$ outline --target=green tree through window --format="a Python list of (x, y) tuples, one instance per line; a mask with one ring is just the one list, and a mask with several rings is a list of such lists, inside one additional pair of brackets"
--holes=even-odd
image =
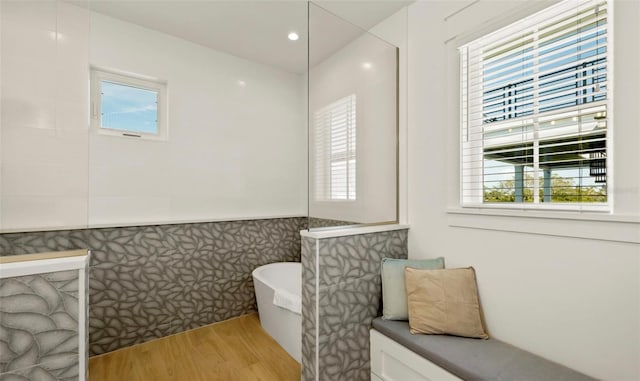
[[(586, 187), (578, 185), (573, 181), (555, 174), (551, 178), (551, 198), (552, 202), (606, 202), (607, 198), (606, 192), (606, 188), (595, 186)], [(515, 179), (503, 180), (493, 187), (485, 187), (484, 192), (484, 201), (488, 203), (511, 202), (515, 202)], [(532, 175), (528, 174), (525, 177), (523, 187), (523, 201), (530, 202), (533, 200), (534, 179)], [(539, 199), (544, 200), (544, 188), (539, 189)]]

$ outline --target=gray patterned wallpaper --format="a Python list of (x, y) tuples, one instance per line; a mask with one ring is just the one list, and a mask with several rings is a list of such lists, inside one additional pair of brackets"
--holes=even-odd
[(301, 293), (302, 307), (302, 346), (301, 351), (302, 381), (311, 381), (315, 380), (316, 346), (316, 291), (317, 287), (316, 276), (316, 240), (308, 237), (302, 237), (302, 256), (301, 260), (302, 268), (302, 288)]
[(78, 292), (78, 270), (0, 279), (0, 380), (79, 380), (79, 354), (78, 317), (79, 313)]
[[(303, 327), (305, 327), (305, 315), (310, 304), (314, 313), (312, 318), (307, 319), (307, 324), (316, 323), (317, 334), (312, 337), (303, 335), (303, 380), (338, 381), (370, 380), (369, 343), (369, 329), (372, 319), (379, 315), (381, 293), (380, 266), (382, 257), (399, 258), (407, 258), (407, 229), (386, 232), (322, 239), (316, 240), (313, 244), (303, 241), (303, 280), (311, 279), (315, 287), (303, 288)], [(317, 292), (318, 298), (318, 321), (315, 322), (315, 298)], [(315, 376), (315, 351), (317, 347), (318, 353), (318, 374)], [(316, 274), (315, 260), (318, 260), (318, 274)], [(314, 244), (318, 245), (317, 256)]]
[(83, 248), (91, 250), (89, 324), (90, 354), (95, 355), (220, 321), (256, 310), (251, 271), (260, 265), (282, 261), (300, 261), (300, 231), (306, 227), (307, 218), (290, 218), (202, 223), (24, 233), (0, 234), (0, 255), (9, 255)]
[(319, 228), (324, 228), (339, 227), (351, 225), (358, 225), (361, 223), (341, 220), (335, 220), (322, 218), (312, 217), (308, 217), (308, 225), (310, 229)]

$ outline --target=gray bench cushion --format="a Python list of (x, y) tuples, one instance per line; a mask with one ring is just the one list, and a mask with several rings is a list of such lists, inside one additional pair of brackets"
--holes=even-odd
[(408, 321), (391, 321), (377, 318), (372, 321), (373, 328), (414, 352), (458, 377), (468, 381), (483, 380), (525, 381), (536, 380), (544, 381), (561, 380), (571, 381), (578, 380), (595, 380), (590, 377), (576, 371), (495, 339), (482, 340), (441, 335), (410, 335)]

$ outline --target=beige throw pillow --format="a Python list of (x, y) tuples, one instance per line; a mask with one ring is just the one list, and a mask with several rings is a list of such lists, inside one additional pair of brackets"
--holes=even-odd
[(405, 272), (409, 322), (411, 333), (446, 334), (467, 337), (487, 339), (488, 336), (485, 329), (479, 302), (475, 273), (473, 267), (456, 269), (426, 270), (406, 267)]

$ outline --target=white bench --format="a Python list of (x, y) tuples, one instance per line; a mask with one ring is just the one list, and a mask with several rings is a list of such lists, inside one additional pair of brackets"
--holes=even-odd
[(493, 380), (516, 381), (582, 381), (595, 379), (576, 371), (495, 339), (483, 340), (441, 335), (411, 335), (407, 321), (389, 321), (378, 318), (372, 322), (373, 328), (370, 332), (371, 370), (371, 380), (376, 381), (448, 381), (459, 380), (480, 381)]

